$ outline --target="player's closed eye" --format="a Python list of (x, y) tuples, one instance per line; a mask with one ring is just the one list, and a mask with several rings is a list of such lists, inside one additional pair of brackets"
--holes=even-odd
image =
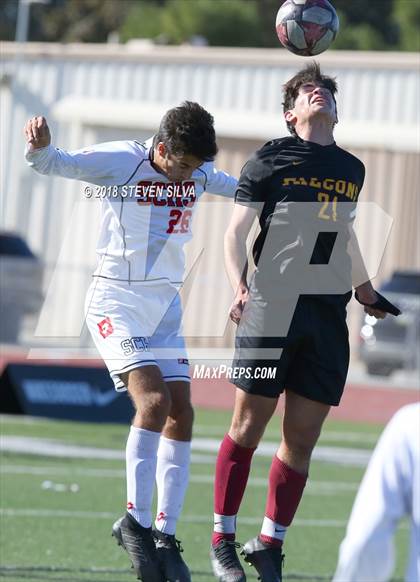
[(311, 84), (306, 84), (301, 86), (300, 89), (301, 93), (307, 94), (312, 92), (316, 89), (318, 89), (320, 93), (327, 96), (330, 95), (330, 91), (327, 88), (313, 84), (309, 83)]
[(314, 84), (310, 83), (306, 84), (305, 84), (300, 87), (300, 92), (304, 93), (308, 93), (313, 91), (316, 87)]

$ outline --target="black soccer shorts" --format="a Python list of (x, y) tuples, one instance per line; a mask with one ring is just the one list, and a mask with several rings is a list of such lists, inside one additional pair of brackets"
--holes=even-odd
[(349, 353), (348, 330), (346, 322), (346, 306), (351, 296), (351, 292), (341, 296), (300, 296), (286, 337), (265, 337), (267, 329), (273, 335), (273, 322), (285, 304), (278, 300), (265, 301), (259, 293), (251, 293), (252, 297), (246, 305), (236, 337), (236, 345), (231, 382), (248, 393), (267, 397), (276, 398), (287, 388), (308, 399), (335, 406), (339, 404), (345, 385), (349, 363)]

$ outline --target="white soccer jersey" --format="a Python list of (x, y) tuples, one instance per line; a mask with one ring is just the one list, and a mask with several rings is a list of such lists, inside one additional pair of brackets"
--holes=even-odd
[(26, 156), (28, 164), (41, 174), (54, 175), (85, 181), (95, 185), (92, 189), (92, 195), (102, 199), (102, 218), (99, 238), (97, 246), (98, 261), (95, 276), (127, 282), (155, 281), (162, 279), (174, 284), (182, 283), (184, 268), (184, 245), (191, 237), (191, 221), (198, 200), (204, 191), (233, 198), (238, 180), (226, 173), (215, 169), (213, 162), (204, 163), (194, 172), (189, 180), (181, 182), (172, 182), (153, 168), (151, 161), (152, 138), (145, 143), (134, 141), (118, 141), (99, 144), (80, 150), (69, 152), (50, 146), (30, 151), (27, 147)]
[(385, 582), (391, 578), (395, 563), (395, 554), (393, 538), (398, 522), (404, 515), (409, 517), (411, 530), (409, 554), (405, 577), (406, 582), (420, 582), (420, 403), (406, 406), (396, 413), (384, 431), (376, 447), (357, 495), (348, 524), (346, 536), (341, 545), (337, 571), (333, 582)]

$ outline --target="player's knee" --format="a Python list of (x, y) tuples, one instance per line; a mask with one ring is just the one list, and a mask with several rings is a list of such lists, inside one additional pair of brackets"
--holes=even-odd
[(312, 445), (299, 443), (295, 443), (287, 443), (286, 445), (289, 451), (289, 454), (293, 456), (294, 458), (302, 460), (309, 461), (311, 457), (314, 446)]
[(229, 433), (232, 439), (240, 446), (248, 448), (252, 448), (257, 446), (262, 436), (264, 429), (260, 424), (255, 422), (252, 416), (247, 415), (247, 416), (241, 418), (240, 420), (236, 418), (233, 419)]
[(172, 408), (165, 422), (164, 433), (166, 437), (177, 440), (188, 441), (192, 439), (192, 429), (194, 417), (194, 412), (190, 403), (186, 403), (183, 409), (177, 407), (174, 411)]
[(139, 412), (152, 418), (159, 419), (164, 422), (169, 413), (171, 404), (170, 395), (164, 392), (156, 391), (147, 394), (138, 405), (138, 412)]
[(296, 456), (307, 459), (310, 458), (314, 447), (317, 441), (319, 435), (319, 431), (300, 431), (291, 431), (283, 435), (283, 442), (287, 449)]
[(181, 406), (177, 405), (177, 406), (172, 405), (169, 413), (168, 420), (171, 424), (176, 425), (181, 425), (185, 426), (192, 427), (194, 419), (194, 411), (191, 403), (186, 403)]

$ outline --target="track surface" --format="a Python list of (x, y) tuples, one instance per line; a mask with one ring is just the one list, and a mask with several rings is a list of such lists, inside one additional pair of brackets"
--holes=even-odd
[[(388, 421), (399, 408), (405, 405), (419, 400), (419, 392), (413, 389), (393, 388), (380, 388), (362, 384), (358, 385), (348, 384), (345, 389), (341, 403), (339, 407), (332, 407), (329, 417), (342, 420), (378, 423), (382, 424)], [(192, 387), (192, 399), (195, 406), (217, 409), (233, 409), (235, 387), (226, 380), (193, 380)], [(283, 399), (280, 397), (279, 408), (283, 407)]]

